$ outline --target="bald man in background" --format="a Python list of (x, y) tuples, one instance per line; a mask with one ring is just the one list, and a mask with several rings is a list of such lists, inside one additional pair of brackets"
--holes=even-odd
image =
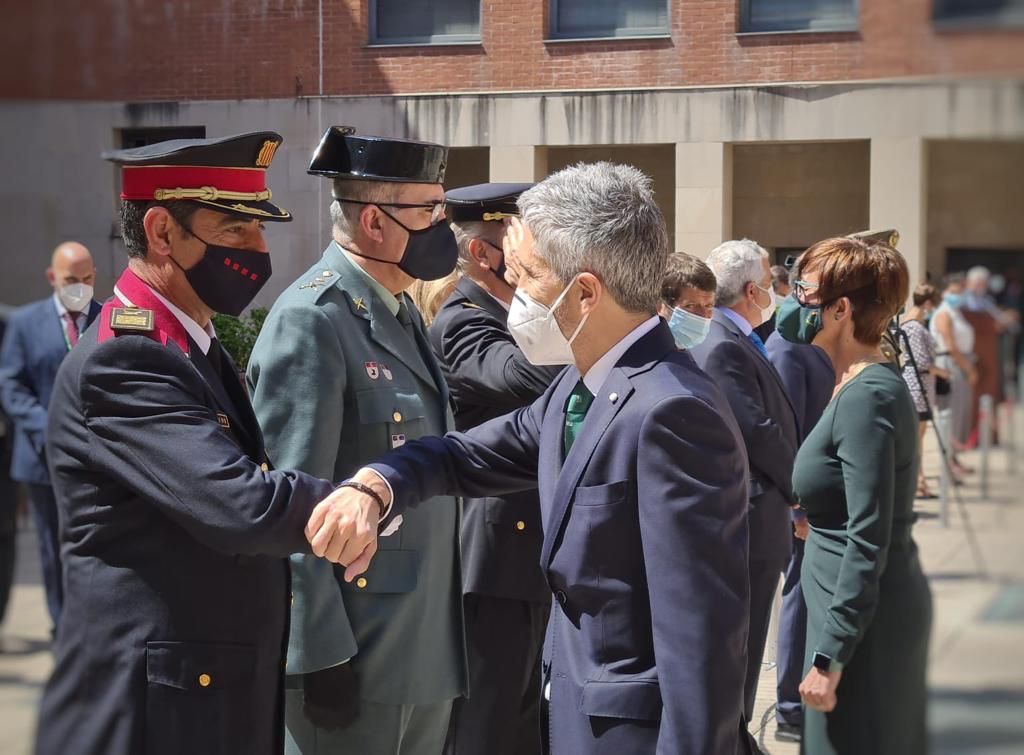
[(11, 466), (11, 479), (26, 484), (30, 494), (34, 522), (39, 543), (48, 609), (56, 632), (62, 601), (62, 582), (56, 505), (45, 458), (47, 413), (55, 376), (63, 359), (100, 312), (101, 305), (94, 301), (95, 265), (87, 248), (78, 242), (64, 242), (55, 249), (46, 276), (53, 291), (52, 295), (15, 310), (9, 318), (0, 353), (0, 401), (14, 428), (14, 445)]

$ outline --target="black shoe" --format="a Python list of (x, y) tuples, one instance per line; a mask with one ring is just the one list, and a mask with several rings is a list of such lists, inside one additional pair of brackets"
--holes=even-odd
[(801, 740), (801, 726), (783, 722), (777, 722), (777, 727), (775, 735), (775, 739), (778, 741), (799, 743)]

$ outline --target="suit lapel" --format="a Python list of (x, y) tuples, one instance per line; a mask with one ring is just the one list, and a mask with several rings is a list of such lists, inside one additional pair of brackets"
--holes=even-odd
[(404, 298), (414, 325), (415, 336), (419, 352), (424, 363), (432, 375), (432, 384), (436, 387), (442, 398), (442, 405), (447, 406), (449, 402), (449, 395), (446, 381), (426, 336), (425, 329), (421, 315), (409, 296)]
[(795, 427), (799, 427), (796, 412), (788, 393), (777, 370), (766, 355), (762, 353), (731, 319), (716, 309), (713, 315), (713, 320), (720, 323), (724, 327), (736, 338), (752, 357), (760, 362), (771, 376), (779, 392), (783, 397), (792, 415)]
[[(210, 359), (215, 357), (212, 347), (210, 356), (203, 355), (199, 346), (189, 337), (189, 351), (191, 356), (188, 360), (210, 388), (215, 398), (216, 405), (226, 417), (230, 425), (230, 429), (244, 448), (251, 451), (255, 440), (248, 431), (242, 412), (230, 395), (224, 383), (219, 377), (210, 363)], [(226, 360), (223, 367), (227, 368), (230, 360)], [(232, 379), (226, 375), (226, 379)]]

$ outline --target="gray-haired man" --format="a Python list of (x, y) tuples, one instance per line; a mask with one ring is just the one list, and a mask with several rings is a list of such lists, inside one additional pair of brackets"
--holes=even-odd
[(798, 421), (781, 379), (768, 357), (766, 347), (754, 329), (775, 314), (775, 300), (767, 252), (751, 240), (727, 241), (712, 251), (706, 261), (717, 278), (716, 305), (707, 339), (690, 351), (694, 359), (724, 392), (741, 430), (749, 459), (750, 497), (750, 626), (744, 694), (745, 716), (749, 722), (753, 714), (754, 698), (766, 641), (772, 602), (792, 547), (792, 525), (790, 507), (794, 500), (791, 484), (792, 466), (799, 443)]
[[(570, 167), (553, 175), (520, 197), (522, 224), (512, 219), (508, 244), (522, 271), (507, 323), (514, 338), (532, 363), (571, 363), (546, 392), (532, 404), (465, 432), (408, 443), (354, 477), (374, 492), (345, 491), (340, 495), (375, 514), (374, 495), (400, 513), (437, 494), (494, 495), (538, 487), (544, 527), (541, 566), (555, 599), (545, 647), (545, 678), (550, 701), (550, 745), (553, 755), (644, 753), (719, 755), (740, 752), (741, 693), (748, 608), (746, 506), (746, 462), (739, 431), (722, 395), (686, 353), (678, 350), (666, 323), (657, 316), (658, 292), (668, 254), (666, 229), (648, 178), (633, 168), (600, 163)], [(339, 547), (332, 534), (312, 537), (314, 553)]]

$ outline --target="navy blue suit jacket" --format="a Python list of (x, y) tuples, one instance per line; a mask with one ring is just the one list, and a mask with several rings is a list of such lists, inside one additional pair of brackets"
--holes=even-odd
[[(50, 484), (45, 455), (47, 412), (58, 368), (68, 352), (63, 325), (52, 296), (17, 309), (9, 318), (0, 356), (0, 400), (14, 427), (14, 443), (10, 477), (17, 481), (36, 484)], [(86, 323), (91, 324), (99, 313), (102, 305), (94, 301), (90, 305)]]
[(545, 667), (551, 683), (552, 753), (643, 753), (723, 755), (739, 751), (748, 615), (746, 459), (739, 430), (722, 394), (675, 343), (666, 324), (661, 322), (626, 351), (602, 387), (568, 456), (563, 455), (565, 405), (581, 374), (570, 366), (535, 403), (465, 432), (408, 443), (372, 466), (387, 478), (395, 491), (395, 512), (443, 492), (482, 497), (538, 487), (544, 527), (541, 567), (555, 597), (545, 653)]
[(786, 562), (792, 547), (791, 505), (795, 502), (791, 480), (793, 465), (800, 440), (797, 418), (779, 375), (770, 362), (731, 319), (715, 309), (707, 339), (689, 351), (697, 363), (724, 392), (742, 433), (749, 459), (750, 489), (750, 559)]
[(831, 399), (835, 384), (835, 372), (828, 356), (821, 348), (808, 344), (795, 344), (786, 340), (776, 331), (765, 341), (770, 360), (778, 372), (796, 413), (802, 437), (806, 437), (813, 428)]

